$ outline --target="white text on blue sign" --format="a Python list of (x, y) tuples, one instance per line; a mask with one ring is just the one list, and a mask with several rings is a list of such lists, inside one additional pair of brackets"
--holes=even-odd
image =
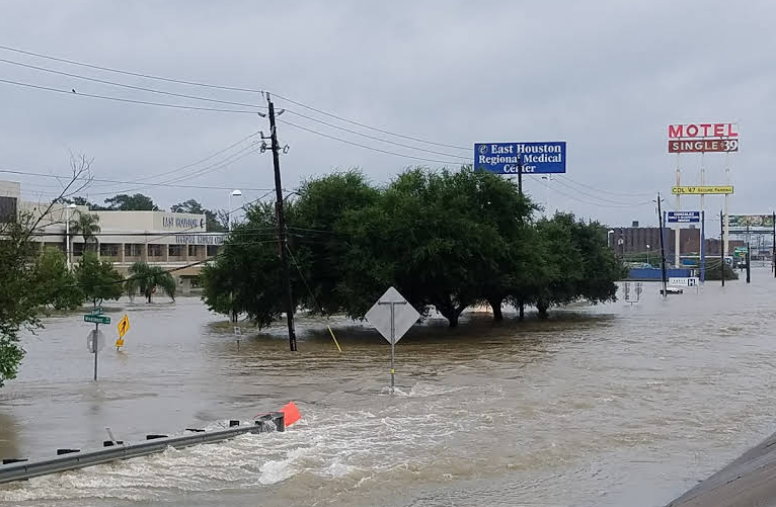
[(517, 143), (481, 143), (475, 144), (475, 169), (486, 170), (500, 174), (516, 174), (520, 172), (528, 174), (566, 173), (566, 142), (519, 142)]

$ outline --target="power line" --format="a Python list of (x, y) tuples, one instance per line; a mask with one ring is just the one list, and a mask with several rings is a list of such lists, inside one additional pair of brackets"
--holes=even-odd
[(556, 176), (561, 176), (565, 179), (579, 186), (602, 193), (611, 195), (620, 196), (627, 196), (640, 197), (651, 196), (651, 193), (644, 192), (634, 193), (622, 192), (618, 192), (610, 191), (591, 186), (577, 181), (571, 178), (564, 173)]
[(180, 84), (224, 90), (257, 93), (261, 93), (262, 90), (219, 85), (169, 78), (122, 70), (60, 58), (15, 48), (0, 45), (0, 49), (30, 56), (87, 68), (148, 79)]
[[(0, 45), (0, 49), (15, 53), (86, 68), (158, 81), (222, 90), (252, 93), (253, 94), (264, 93), (264, 90), (242, 87), (220, 85), (165, 77), (142, 73), (134, 72), (86, 63), (52, 56), (7, 46)], [(375, 127), (325, 111), (280, 95), (274, 94), (277, 98), (329, 117), (370, 130), (395, 137), (430, 145), (461, 150), (469, 152), (471, 148), (442, 143), (398, 133)]]
[(325, 125), (329, 127), (366, 138), (393, 145), (405, 148), (437, 155), (448, 156), (461, 159), (467, 161), (473, 161), (473, 159), (457, 155), (418, 147), (406, 144), (396, 142), (370, 135), (350, 129), (306, 115), (296, 112), (292, 110), (286, 109), (288, 113)]
[[(255, 111), (214, 108), (199, 107), (139, 100), (76, 92), (44, 86), (8, 80), (0, 79), (0, 82), (20, 86), (72, 95), (139, 104), (182, 109), (208, 111), (236, 113), (244, 113), (255, 114)], [(357, 143), (333, 136), (286, 121), (278, 120), (278, 121), (298, 129), (347, 144), (382, 153), (404, 158), (429, 162), (447, 164), (460, 165), (461, 161), (445, 161), (413, 156), (380, 149)], [(421, 149), (419, 151), (430, 151)]]
[(82, 80), (140, 91), (182, 98), (237, 106), (259, 108), (266, 109), (266, 106), (255, 104), (239, 102), (227, 101), (212, 98), (189, 95), (151, 88), (132, 85), (85, 76), (32, 65), (0, 58), (0, 62), (21, 67), (43, 72), (70, 77)]
[(110, 96), (76, 92), (45, 86), (9, 80), (0, 79), (0, 82), (13, 85), (54, 92), (75, 96), (87, 97), (120, 102), (155, 106), (189, 110), (249, 114), (256, 114), (256, 111), (231, 109), (214, 108), (165, 103), (123, 98)]
[[(190, 180), (226, 167), (254, 153), (254, 151), (247, 151), (254, 147), (249, 146), (231, 155), (225, 159), (216, 163), (197, 170), (189, 174), (173, 178), (164, 182), (156, 182), (144, 183), (130, 189), (124, 189), (120, 191), (102, 192), (94, 193), (90, 195), (106, 195), (118, 193), (124, 193), (133, 192), (156, 186), (176, 186), (177, 182), (184, 180)], [(129, 183), (133, 185), (138, 183)]]
[(582, 194), (602, 202), (624, 206), (633, 206), (637, 205), (648, 204), (652, 202), (651, 200), (629, 203), (621, 202), (598, 196), (573, 187), (567, 184), (560, 178), (557, 178), (553, 180), (566, 187), (573, 191), (578, 192)]
[(277, 121), (286, 125), (323, 137), (347, 144), (359, 147), (365, 149), (404, 158), (436, 163), (456, 165), (461, 165), (461, 161), (450, 161), (431, 159), (398, 153), (373, 147), (357, 143), (324, 133), (286, 121), (278, 119)]
[(409, 136), (370, 126), (369, 125), (345, 118), (305, 104), (277, 94), (273, 92), (273, 95), (282, 100), (316, 112), (339, 120), (351, 124), (374, 131), (393, 136), (426, 144), (455, 149), (467, 151), (471, 151), (472, 147), (464, 147), (425, 140), (420, 138)]
[[(226, 187), (207, 185), (192, 185), (178, 184), (154, 183), (153, 186), (163, 186), (181, 188), (206, 189), (209, 190), (233, 190), (235, 186)], [(70, 178), (69, 177), (57, 175), (25, 171), (4, 169), (0, 168), (0, 173), (4, 173), (37, 177), (42, 177), (53, 178), (58, 180)], [(94, 178), (93, 181), (122, 184), (138, 184), (135, 182), (118, 180)], [(241, 187), (245, 190), (256, 191), (264, 191), (268, 190), (267, 188)], [(84, 181), (83, 177), (78, 179)]]
[(635, 208), (640, 206), (632, 205), (616, 205), (612, 204), (598, 203), (582, 200), (577, 197), (563, 192), (558, 189), (554, 186), (550, 186), (551, 190), (570, 199), (586, 204), (594, 206), (603, 207), (623, 209), (624, 208)]
[(186, 169), (207, 161), (235, 147), (260, 133), (260, 131), (256, 131), (234, 143), (204, 158), (177, 168), (171, 170), (145, 177), (135, 181), (137, 183), (145, 182), (159, 177), (172, 174)]

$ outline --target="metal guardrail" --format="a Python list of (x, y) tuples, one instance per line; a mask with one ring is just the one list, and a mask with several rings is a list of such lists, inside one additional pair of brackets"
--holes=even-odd
[(285, 430), (284, 415), (281, 411), (262, 416), (252, 425), (231, 427), (227, 429), (209, 432), (197, 432), (193, 434), (176, 437), (166, 437), (159, 435), (148, 435), (151, 439), (140, 443), (112, 445), (106, 441), (106, 449), (87, 452), (76, 451), (67, 453), (55, 458), (36, 461), (21, 461), (0, 465), (0, 484), (27, 479), (34, 477), (83, 468), (162, 452), (169, 447), (181, 448), (200, 444), (216, 442), (230, 439), (242, 434)]

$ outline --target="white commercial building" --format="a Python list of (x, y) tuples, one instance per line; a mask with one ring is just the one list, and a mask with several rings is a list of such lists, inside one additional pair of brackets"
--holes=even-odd
[[(163, 266), (167, 268), (181, 268), (172, 273), (179, 279), (184, 292), (193, 285), (202, 265), (209, 259), (216, 255), (227, 234), (220, 232), (208, 232), (206, 228), (206, 216), (202, 214), (176, 213), (163, 211), (104, 211), (90, 210), (85, 206), (69, 206), (65, 204), (54, 204), (41, 221), (33, 237), (45, 246), (57, 248), (67, 253), (67, 223), (74, 224), (81, 214), (95, 215), (100, 229), (89, 241), (88, 247), (81, 231), (71, 231), (70, 261), (78, 263), (86, 248), (94, 250), (101, 259), (112, 262), (124, 274), (134, 262), (140, 261)], [(20, 199), (20, 183), (0, 181), (0, 222), (6, 222), (13, 216), (28, 216), (36, 220), (49, 207), (48, 203), (25, 202)]]

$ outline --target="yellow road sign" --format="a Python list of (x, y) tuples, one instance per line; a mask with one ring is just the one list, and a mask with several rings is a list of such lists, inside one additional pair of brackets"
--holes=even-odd
[(118, 349), (124, 345), (124, 342), (123, 338), (118, 338), (115, 344), (115, 345), (117, 348)]
[(676, 186), (672, 187), (672, 194), (685, 195), (720, 194), (734, 194), (734, 188), (731, 184), (727, 186)]
[(130, 325), (129, 320), (127, 315), (125, 314), (122, 319), (121, 319), (117, 325), (118, 332), (120, 338), (123, 338), (126, 333), (130, 328)]

